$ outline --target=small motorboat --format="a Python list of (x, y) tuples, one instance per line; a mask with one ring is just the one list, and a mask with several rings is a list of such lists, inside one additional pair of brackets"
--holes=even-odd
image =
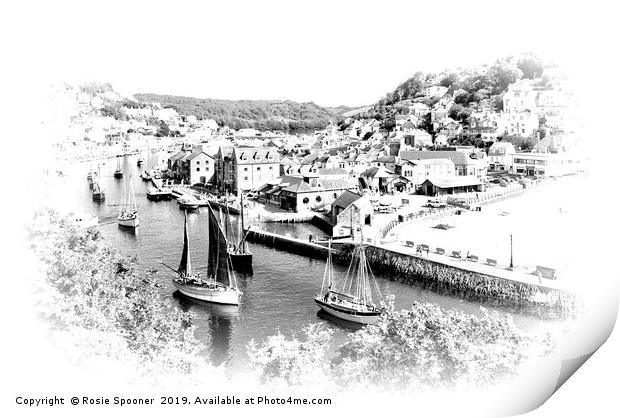
[(185, 195), (181, 197), (177, 200), (177, 202), (181, 209), (190, 211), (198, 209), (201, 203), (201, 201), (200, 201), (194, 197), (189, 195)]
[(171, 191), (169, 188), (162, 188), (150, 187), (146, 194), (148, 200), (156, 201), (165, 200), (170, 200), (172, 196)]

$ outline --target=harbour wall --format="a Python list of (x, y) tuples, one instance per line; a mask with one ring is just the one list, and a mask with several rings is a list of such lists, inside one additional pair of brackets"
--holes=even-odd
[[(373, 272), (387, 276), (392, 280), (411, 285), (418, 285), (441, 294), (447, 294), (479, 302), (483, 301), (493, 305), (515, 308), (533, 313), (547, 315), (550, 309), (560, 316), (566, 316), (579, 309), (579, 302), (576, 296), (566, 291), (535, 284), (507, 279), (452, 266), (413, 255), (398, 253), (379, 247), (369, 245), (366, 250), (367, 258)], [(261, 244), (292, 253), (319, 259), (327, 259), (327, 245), (250, 228), (247, 234), (247, 241)], [(332, 240), (332, 254), (335, 262), (346, 265), (350, 262), (353, 245)]]
[(559, 312), (570, 313), (578, 309), (579, 304), (577, 298), (572, 294), (566, 291), (530, 283), (517, 281), (460, 268), (412, 255), (398, 253), (379, 247), (369, 246), (366, 251), (367, 258), (373, 271), (384, 274), (399, 282), (407, 284), (418, 284), (437, 292), (475, 300), (494, 300), (501, 305), (510, 305), (521, 308), (551, 307)]

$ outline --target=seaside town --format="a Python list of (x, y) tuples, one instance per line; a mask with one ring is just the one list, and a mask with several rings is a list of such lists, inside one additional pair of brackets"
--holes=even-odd
[[(450, 248), (450, 244), (464, 239), (462, 235), (487, 222), (484, 206), (511, 197), (522, 196), (539, 185), (584, 172), (586, 160), (580, 141), (576, 102), (560, 76), (551, 78), (552, 68), (542, 77), (521, 78), (509, 84), (501, 96), (476, 100), (476, 94), (455, 86), (453, 73), (427, 76), (414, 97), (396, 101), (390, 106), (396, 113), (388, 120), (381, 120), (372, 107), (349, 110), (335, 117), (322, 129), (295, 134), (286, 132), (222, 126), (215, 120), (177, 112), (173, 106), (167, 107), (155, 102), (141, 102), (119, 95), (109, 86), (57, 87), (72, 116), (69, 131), (56, 145), (63, 159), (89, 161), (162, 151), (167, 155), (152, 167), (141, 166), (141, 178), (153, 183), (147, 197), (155, 199), (175, 197), (192, 209), (207, 200), (222, 202), (237, 215), (241, 196), (245, 197), (246, 215), (262, 224), (270, 222), (311, 222), (320, 227), (327, 237), (340, 241), (364, 239), (373, 244), (404, 243), (400, 251), (421, 253), (432, 246), (432, 253), (452, 263), (454, 258), (472, 262), (473, 269), (510, 263), (503, 245), (499, 255), (491, 249)], [(554, 279), (555, 267), (534, 266), (535, 276)], [(430, 223), (443, 230), (441, 236), (415, 227)], [(452, 229), (455, 213), (462, 214), (462, 227)], [(421, 237), (413, 240), (403, 238), (411, 235)]]
[[(315, 104), (284, 101), (223, 101), (151, 94), (122, 95), (107, 83), (56, 84), (50, 96), (54, 111), (45, 126), (53, 135), (54, 160), (47, 171), (46, 187), (49, 194), (68, 196), (52, 205), (81, 229), (60, 228), (55, 246), (80, 239), (102, 251), (67, 249), (82, 263), (84, 254), (97, 254), (92, 262), (125, 266), (109, 276), (111, 289), (129, 272), (143, 283), (156, 283), (144, 296), (154, 311), (177, 308), (195, 317), (177, 320), (178, 330), (191, 323), (198, 341), (210, 347), (210, 361), (244, 372), (251, 368), (292, 383), (319, 370), (333, 383), (344, 376), (352, 382), (364, 375), (368, 382), (426, 382), (431, 363), (419, 362), (417, 350), (400, 353), (402, 343), (377, 323), (417, 330), (409, 338), (453, 348), (455, 338), (467, 338), (467, 348), (497, 353), (492, 359), (453, 353), (454, 369), (433, 379), (432, 384), (443, 384), (474, 369), (480, 382), (494, 381), (499, 375), (492, 362), (506, 362), (506, 374), (514, 374), (525, 355), (525, 346), (547, 347), (537, 334), (549, 320), (561, 322), (582, 310), (573, 242), (559, 238), (583, 215), (581, 202), (570, 198), (573, 189), (588, 187), (588, 158), (583, 145), (578, 101), (559, 70), (527, 57), (519, 62), (502, 60), (480, 69), (434, 74), (418, 73), (373, 105), (359, 108), (322, 108)], [(415, 311), (451, 331), (439, 337), (413, 325)], [(289, 332), (302, 328), (307, 341), (278, 342), (270, 337), (277, 331)], [(399, 368), (366, 356), (375, 350), (388, 350)], [(316, 344), (316, 365), (308, 366), (304, 344)], [(103, 250), (108, 246), (136, 259), (121, 261)], [(281, 358), (296, 357), (304, 366), (284, 366)], [(346, 363), (333, 362), (335, 346), (346, 339), (338, 354)], [(57, 301), (70, 311), (83, 302)], [(424, 355), (443, 362), (440, 348)], [(508, 320), (487, 312), (487, 307), (512, 316)], [(95, 305), (119, 303), (102, 292), (105, 302), (97, 300)], [(469, 326), (479, 327), (481, 332), (462, 333)], [(87, 273), (81, 286), (94, 286)], [(164, 314), (150, 325), (171, 320)], [(409, 356), (405, 367), (395, 359)], [(341, 363), (356, 365), (338, 372)], [(155, 282), (139, 274), (154, 274)], [(177, 344), (175, 332), (168, 343)]]

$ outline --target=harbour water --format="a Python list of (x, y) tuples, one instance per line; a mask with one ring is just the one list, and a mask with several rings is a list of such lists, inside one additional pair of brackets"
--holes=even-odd
[[(302, 328), (311, 323), (321, 322), (334, 331), (334, 345), (344, 341), (348, 333), (354, 332), (357, 328), (319, 314), (313, 298), (320, 288), (326, 261), (296, 255), (259, 245), (249, 244), (254, 256), (253, 274), (236, 274), (239, 286), (243, 293), (242, 302), (238, 307), (220, 306), (185, 298), (176, 292), (171, 282), (174, 273), (161, 265), (160, 260), (171, 266), (178, 265), (182, 248), (183, 226), (183, 214), (175, 200), (156, 202), (146, 200), (146, 192), (151, 185), (138, 176), (144, 168), (162, 164), (167, 157), (167, 153), (144, 153), (145, 163), (142, 168), (137, 167), (138, 155), (121, 157), (120, 161), (124, 174), (123, 179), (114, 179), (113, 174), (117, 166), (115, 158), (99, 162), (66, 164), (62, 169), (62, 179), (52, 193), (58, 204), (77, 213), (98, 216), (102, 233), (110, 243), (124, 253), (137, 255), (141, 268), (156, 268), (163, 298), (172, 298), (173, 304), (196, 314), (197, 335), (200, 340), (211, 343), (207, 354), (216, 365), (226, 361), (232, 372), (247, 370), (248, 365), (246, 347), (250, 340), (262, 340), (279, 332), (285, 335), (300, 334)], [(469, 314), (479, 313), (480, 304), (450, 296), (441, 295), (419, 287), (400, 284), (374, 271), (382, 295), (394, 294), (396, 308), (406, 309), (415, 301), (436, 303), (445, 308), (455, 308)], [(188, 214), (188, 221), (193, 264), (199, 271), (206, 269), (207, 231), (207, 213), (203, 211)], [(135, 233), (117, 226), (116, 218), (122, 199), (123, 183), (130, 179), (133, 184), (140, 217), (140, 225)], [(309, 224), (264, 224), (268, 230), (300, 237), (325, 234)], [(86, 178), (88, 172), (99, 168), (101, 183), (106, 192), (106, 200), (100, 203), (93, 202)], [(519, 328), (528, 330), (538, 327), (546, 321), (516, 312), (510, 312)], [(337, 278), (345, 275), (346, 267), (335, 265)]]

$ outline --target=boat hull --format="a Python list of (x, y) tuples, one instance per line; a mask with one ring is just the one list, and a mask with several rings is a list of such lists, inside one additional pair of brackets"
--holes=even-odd
[(118, 218), (118, 224), (123, 227), (134, 228), (136, 228), (139, 224), (139, 217), (135, 216), (137, 217), (131, 218)]
[(320, 297), (316, 297), (315, 301), (323, 311), (335, 317), (352, 322), (366, 325), (375, 324), (381, 314), (380, 312), (362, 312), (346, 309), (327, 303)]
[(221, 286), (210, 288), (191, 284), (183, 283), (178, 279), (173, 279), (172, 281), (177, 290), (182, 294), (189, 297), (207, 302), (225, 305), (238, 305), (241, 292), (232, 288)]
[(252, 270), (252, 253), (229, 253), (229, 255), (233, 269), (240, 271), (248, 271)]
[(152, 201), (169, 200), (171, 199), (171, 195), (168, 193), (148, 193), (147, 191), (147, 199)]

